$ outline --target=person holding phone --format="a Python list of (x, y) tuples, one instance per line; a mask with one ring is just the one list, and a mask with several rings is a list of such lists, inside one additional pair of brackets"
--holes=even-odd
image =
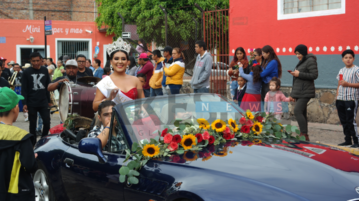
[(307, 46), (301, 44), (296, 47), (294, 52), (299, 60), (299, 62), (295, 67), (294, 71), (288, 71), (293, 77), (293, 82), (292, 91), (289, 98), (291, 102), (296, 102), (294, 110), (294, 114), (298, 123), (301, 132), (300, 136), (305, 136), (306, 140), (309, 141), (308, 130), (307, 108), (307, 104), (311, 98), (315, 98), (315, 85), (314, 80), (318, 78), (318, 71), (316, 57), (312, 53), (308, 54)]
[(228, 75), (229, 76), (231, 77), (232, 81), (230, 86), (231, 90), (231, 94), (233, 98), (238, 87), (238, 83), (237, 81), (239, 74), (239, 66), (243, 66), (243, 71), (245, 74), (249, 74), (251, 71), (251, 70), (248, 66), (249, 64), (248, 59), (246, 55), (246, 53), (243, 47), (238, 47), (235, 52), (235, 55), (232, 61), (229, 66)]

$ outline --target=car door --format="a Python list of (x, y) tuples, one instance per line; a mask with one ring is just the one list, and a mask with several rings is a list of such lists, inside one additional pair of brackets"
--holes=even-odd
[(112, 153), (108, 151), (103, 151), (103, 155), (107, 158), (107, 163), (100, 163), (97, 156), (90, 154), (81, 153), (76, 145), (71, 145), (69, 149), (65, 153), (62, 159), (61, 172), (65, 191), (70, 200), (75, 200), (98, 201), (103, 200), (110, 201), (114, 200), (119, 201), (124, 200), (124, 184), (119, 182), (119, 171), (125, 159), (125, 155), (121, 153), (124, 150), (117, 150), (117, 153)]

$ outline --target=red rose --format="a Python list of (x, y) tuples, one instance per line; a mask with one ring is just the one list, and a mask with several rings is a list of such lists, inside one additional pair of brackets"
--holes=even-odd
[(242, 126), (241, 131), (243, 133), (248, 133), (246, 134), (250, 133), (250, 127), (248, 126)]
[(246, 121), (246, 126), (252, 127), (253, 125), (253, 121), (249, 120)]
[(214, 136), (211, 135), (209, 139), (209, 145), (213, 144), (215, 141), (215, 140)]
[(264, 118), (261, 116), (257, 116), (256, 119), (258, 122), (262, 122)]
[(171, 142), (168, 147), (169, 150), (172, 151), (176, 151), (178, 148), (178, 143), (174, 142)]
[(244, 117), (240, 118), (240, 122), (239, 120), (240, 124), (244, 125), (246, 123), (246, 119), (247, 118)]
[(176, 163), (180, 161), (181, 160), (180, 156), (176, 155), (172, 155), (174, 156), (171, 156), (171, 161)]
[(180, 135), (177, 134), (173, 136), (172, 141), (172, 142), (179, 143), (180, 143), (182, 139)]
[(226, 130), (224, 131), (223, 132), (223, 138), (227, 140), (232, 139), (234, 136), (234, 134), (232, 138), (232, 136), (231, 131), (228, 126), (227, 128), (226, 126)]
[(209, 131), (206, 131), (202, 134), (203, 140), (208, 140), (210, 137), (209, 133), (207, 132)]
[(172, 137), (172, 135), (168, 133), (168, 135), (167, 133), (164, 137), (164, 143), (167, 143), (165, 144), (170, 143), (172, 142), (173, 135)]
[(167, 128), (163, 130), (161, 136), (162, 137), (163, 137), (167, 134), (168, 130), (168, 128)]
[(197, 143), (203, 142), (202, 141), (203, 139), (202, 134), (199, 133), (194, 136), (197, 138)]
[(211, 153), (209, 152), (205, 152), (204, 155), (204, 157), (207, 157), (211, 156)]

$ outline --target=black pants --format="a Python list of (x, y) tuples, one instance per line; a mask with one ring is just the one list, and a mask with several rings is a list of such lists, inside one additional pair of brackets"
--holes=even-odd
[(352, 143), (352, 139), (355, 144), (359, 143), (358, 142), (358, 138), (359, 138), (357, 130), (356, 117), (358, 105), (358, 101), (345, 101), (337, 100), (336, 103), (338, 114), (341, 124), (342, 124), (345, 137), (345, 141), (349, 143)]
[(37, 118), (37, 113), (38, 111), (43, 121), (43, 124), (42, 137), (48, 135), (50, 128), (50, 108), (49, 110), (48, 106), (44, 107), (32, 107), (28, 106), (28, 116), (30, 124), (29, 127), (30, 133), (34, 135), (35, 137), (35, 142), (33, 143), (36, 143), (36, 136)]
[(264, 99), (266, 95), (269, 90), (269, 83), (265, 84), (266, 83), (262, 82), (261, 93), (261, 100), (264, 105)]
[(294, 115), (298, 123), (300, 132), (303, 134), (308, 134), (308, 127), (307, 110), (307, 105), (310, 99), (311, 98), (299, 98), (295, 100), (297, 101), (296, 102), (294, 110)]

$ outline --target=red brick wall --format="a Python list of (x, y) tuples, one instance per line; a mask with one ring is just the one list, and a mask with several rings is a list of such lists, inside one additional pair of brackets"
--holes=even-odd
[[(48, 20), (52, 20), (75, 21), (94, 21), (94, 0), (32, 0), (33, 20), (43, 20), (45, 15)], [(30, 9), (29, 0), (12, 0), (10, 1), (0, 1), (0, 5), (1, 9), (0, 14), (0, 19), (30, 19)]]

